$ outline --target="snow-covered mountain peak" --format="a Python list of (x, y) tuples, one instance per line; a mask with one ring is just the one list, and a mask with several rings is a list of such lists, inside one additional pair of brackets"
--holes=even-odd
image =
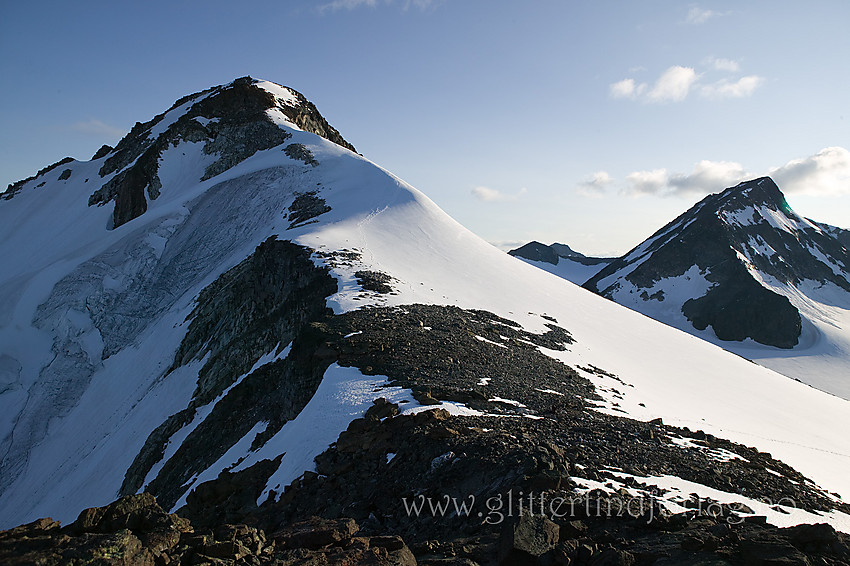
[[(305, 131), (317, 134), (351, 151), (356, 151), (322, 116), (313, 104), (294, 89), (244, 76), (232, 82), (183, 97), (168, 110), (143, 123), (137, 122), (128, 134), (113, 148), (106, 146), (97, 152), (92, 160), (98, 164), (96, 176), (91, 176), (90, 167), (84, 167), (90, 192), (88, 202), (90, 206), (104, 206), (114, 202), (111, 228), (118, 227), (143, 214), (163, 192), (173, 192), (217, 176), (258, 152), (284, 144), (295, 131)], [(83, 162), (64, 160), (32, 177), (11, 185), (3, 195), (8, 200), (22, 190), (40, 187), (54, 178), (49, 173), (56, 171), (57, 181), (69, 179)], [(284, 148), (290, 157), (310, 162), (309, 152), (296, 143)]]

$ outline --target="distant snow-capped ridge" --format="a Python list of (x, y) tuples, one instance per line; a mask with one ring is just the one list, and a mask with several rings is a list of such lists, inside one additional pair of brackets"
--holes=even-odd
[[(207, 529), (225, 522), (269, 522), (270, 529), (312, 514), (332, 519), (350, 517), (380, 534), (403, 533), (424, 544), (436, 536), (493, 535), (488, 524), (421, 522), (402, 514), (400, 500), (413, 494), (474, 493), (483, 501), (513, 489), (585, 495), (591, 490), (651, 497), (665, 486), (657, 506), (680, 513), (689, 496), (744, 505), (777, 526), (817, 521), (850, 531), (846, 455), (850, 453), (850, 402), (822, 393), (586, 291), (503, 253), (459, 225), (419, 191), (356, 153), (304, 98), (289, 88), (245, 78), (180, 99), (170, 110), (135, 128), (113, 149), (103, 149), (92, 161), (61, 163), (14, 187), (0, 202), (0, 498), (0, 525), (9, 526), (49, 515), (68, 523), (85, 507), (108, 504), (120, 495), (151, 492), (166, 511), (177, 511)], [(661, 236), (619, 261), (634, 275), (668, 240)], [(800, 223), (764, 204), (757, 212), (794, 231)], [(668, 269), (711, 282), (697, 260)], [(760, 223), (740, 206), (729, 209), (740, 226)], [(757, 498), (796, 501), (797, 509), (764, 505)], [(660, 286), (647, 301), (662, 304), (671, 296)], [(750, 248), (740, 249), (756, 274), (759, 260)], [(667, 231), (685, 230), (688, 218)]]

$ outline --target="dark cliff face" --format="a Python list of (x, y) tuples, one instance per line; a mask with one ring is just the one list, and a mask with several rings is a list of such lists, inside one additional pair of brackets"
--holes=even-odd
[[(245, 77), (225, 86), (216, 87), (180, 99), (166, 112), (145, 123), (137, 123), (110, 153), (98, 153), (100, 158), (108, 155), (99, 172), (100, 176), (109, 179), (89, 198), (89, 205), (102, 205), (115, 202), (112, 227), (117, 227), (145, 213), (149, 200), (157, 199), (163, 186), (159, 175), (159, 160), (163, 151), (184, 141), (204, 142), (203, 153), (219, 157), (208, 166), (200, 180), (208, 179), (225, 171), (259, 151), (283, 144), (292, 135), (277, 126), (267, 114), (267, 110), (277, 108), (301, 129), (317, 134), (350, 150), (356, 151), (321, 115), (313, 104), (302, 95), (293, 91), (296, 103), (283, 103), (270, 92), (259, 87), (254, 79)], [(185, 107), (184, 114), (157, 135), (151, 132), (165, 120), (167, 113)]]
[[(172, 371), (193, 360), (209, 356), (199, 373), (197, 386), (189, 406), (165, 421), (151, 434), (125, 477), (122, 494), (131, 494), (138, 491), (154, 464), (161, 459), (169, 438), (192, 421), (198, 410), (221, 395), (212, 412), (190, 435), (177, 452), (168, 460), (146, 488), (166, 506), (173, 506), (182, 493), (181, 488), (191, 477), (210, 466), (261, 420), (269, 424), (256, 440), (258, 447), (301, 411), (316, 390), (330, 361), (314, 356), (315, 347), (308, 330), (309, 324), (328, 315), (325, 298), (336, 291), (336, 283), (326, 270), (313, 266), (309, 251), (289, 242), (269, 238), (252, 255), (221, 276), (201, 293), (185, 338), (175, 356)], [(280, 353), (290, 342), (293, 348), (288, 356), (251, 371), (252, 365), (267, 352)], [(251, 374), (235, 386), (236, 379), (247, 373)]]
[(681, 275), (695, 265), (713, 285), (705, 296), (692, 298), (682, 305), (682, 313), (700, 330), (711, 326), (718, 338), (725, 340), (742, 340), (748, 337), (763, 344), (786, 348), (797, 345), (802, 326), (800, 314), (787, 298), (763, 286), (752, 274), (752, 269), (783, 284), (797, 285), (806, 280), (832, 283), (850, 292), (847, 276), (850, 258), (837, 229), (830, 231), (799, 217), (789, 207), (782, 193), (770, 178), (761, 178), (746, 182), (706, 198), (653, 235), (649, 240), (611, 264), (585, 283), (586, 288), (612, 298), (618, 288), (618, 278), (606, 279), (624, 272), (621, 278), (639, 288), (650, 288), (660, 280)]

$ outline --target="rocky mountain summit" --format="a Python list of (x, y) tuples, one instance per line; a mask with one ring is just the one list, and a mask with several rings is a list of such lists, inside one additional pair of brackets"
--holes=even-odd
[(11, 564), (538, 564), (847, 563), (850, 520), (846, 466), (850, 404), (785, 378), (539, 271), (497, 250), (462, 228), (425, 196), (361, 156), (295, 90), (248, 78), (186, 97), (88, 162), (69, 160), (11, 187), (0, 204), (0, 293), (9, 299), (0, 308), (0, 522), (0, 561)]
[(749, 338), (759, 343), (790, 349), (798, 344), (802, 328), (800, 312), (786, 296), (761, 283), (761, 279), (768, 279), (782, 285), (798, 285), (805, 281), (814, 281), (822, 285), (829, 283), (850, 292), (850, 255), (840, 240), (820, 226), (797, 215), (791, 210), (779, 189), (770, 178), (760, 178), (709, 196), (653, 235), (648, 241), (596, 274), (584, 286), (610, 298), (624, 302), (623, 293), (636, 294), (643, 301), (664, 301), (665, 289), (653, 289), (661, 282), (682, 276), (694, 269), (694, 280), (703, 279), (710, 286), (706, 294), (688, 299), (681, 305), (682, 313), (699, 331), (710, 326), (718, 339), (740, 341)]

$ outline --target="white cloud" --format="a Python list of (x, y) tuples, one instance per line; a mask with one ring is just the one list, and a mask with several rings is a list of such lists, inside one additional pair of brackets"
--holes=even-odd
[(585, 196), (598, 197), (615, 181), (606, 171), (599, 171), (587, 177), (578, 184), (579, 193)]
[(731, 59), (708, 57), (703, 62), (703, 64), (707, 65), (718, 71), (722, 71), (732, 73), (736, 73), (740, 71), (740, 66), (739, 62)]
[(609, 93), (612, 98), (633, 98), (635, 95), (635, 83), (634, 79), (625, 79), (609, 85)]
[(666, 188), (669, 180), (667, 169), (657, 169), (650, 171), (638, 171), (631, 173), (626, 176), (626, 180), (628, 184), (627, 192), (634, 195), (649, 194), (657, 194)]
[(90, 120), (77, 122), (70, 125), (70, 129), (77, 132), (89, 135), (104, 137), (121, 138), (127, 133), (126, 130), (109, 125), (97, 119), (88, 119)]
[(747, 173), (740, 163), (723, 161), (718, 162), (703, 160), (696, 164), (692, 173), (685, 175), (675, 175), (670, 178), (669, 185), (673, 188), (674, 192), (679, 194), (686, 193), (707, 194), (727, 188), (738, 183), (747, 177)]
[(659, 78), (651, 90), (647, 93), (647, 97), (650, 101), (657, 102), (666, 102), (671, 101), (678, 102), (684, 100), (687, 96), (691, 87), (698, 78), (698, 76), (692, 67), (672, 66), (665, 71)]
[(526, 188), (522, 188), (518, 193), (512, 195), (484, 186), (479, 186), (472, 189), (472, 194), (478, 199), (485, 202), (494, 202), (515, 201), (527, 192)]
[(399, 5), (403, 10), (407, 10), (411, 7), (415, 7), (421, 10), (424, 10), (443, 1), (441, 0), (402, 0), (398, 1), (394, 0), (333, 0), (333, 1), (322, 5), (317, 8), (320, 13), (331, 12), (335, 12), (341, 10), (352, 10), (363, 7), (371, 8), (375, 8), (382, 5)]
[(634, 80), (629, 78), (612, 84), (609, 87), (609, 93), (612, 98), (627, 98), (634, 99), (644, 91), (646, 87), (645, 83), (637, 85)]
[(689, 10), (686, 19), (686, 23), (697, 25), (702, 24), (714, 17), (719, 16), (723, 14), (710, 10), (701, 8), (697, 6), (692, 6)]
[(609, 85), (609, 95), (613, 98), (639, 99), (645, 102), (663, 103), (668, 102), (679, 102), (685, 99), (699, 76), (692, 67), (672, 66), (663, 72), (650, 89), (646, 83), (638, 83), (632, 78), (627, 78)]
[(700, 94), (705, 97), (714, 99), (733, 98), (741, 98), (751, 96), (756, 89), (764, 82), (764, 78), (754, 75), (750, 75), (741, 78), (736, 81), (731, 81), (728, 79), (722, 79), (712, 84), (704, 85), (700, 88)]
[(696, 164), (692, 172), (688, 174), (675, 173), (671, 174), (665, 169), (657, 169), (650, 171), (636, 171), (626, 176), (627, 186), (625, 192), (636, 196), (649, 194), (663, 196), (690, 194), (707, 194), (719, 191), (736, 184), (747, 177), (747, 173), (741, 165), (734, 162), (702, 160)]
[(769, 174), (783, 191), (791, 193), (797, 193), (819, 195), (827, 195), (846, 194), (850, 193), (850, 151), (842, 147), (826, 147), (813, 156), (792, 160), (783, 166), (771, 170)]

